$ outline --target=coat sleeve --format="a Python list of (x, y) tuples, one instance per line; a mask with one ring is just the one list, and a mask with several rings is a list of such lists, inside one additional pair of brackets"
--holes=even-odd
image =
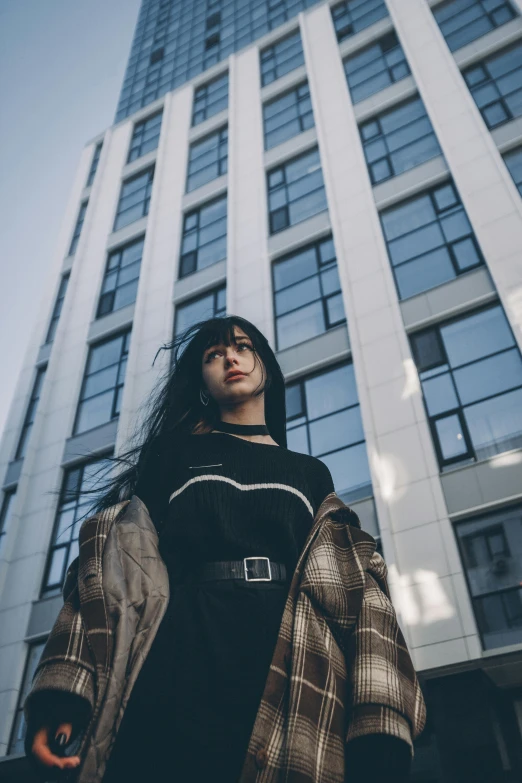
[(49, 636), (34, 674), (30, 690), (23, 705), (25, 719), (28, 726), (26, 737), (26, 753), (30, 737), (44, 718), (54, 719), (58, 704), (63, 711), (63, 719), (82, 723), (87, 722), (92, 712), (95, 700), (94, 679), (95, 668), (88, 646), (81, 616), (78, 588), (78, 557), (69, 566), (63, 589), (64, 602)]
[(379, 552), (374, 552), (366, 576), (366, 582), (361, 609), (350, 644), (351, 698), (351, 716), (346, 737), (347, 741), (370, 734), (388, 734), (407, 742), (413, 758), (413, 742), (423, 730), (426, 720), (426, 706), (417, 676), (391, 600), (387, 579), (387, 567)]

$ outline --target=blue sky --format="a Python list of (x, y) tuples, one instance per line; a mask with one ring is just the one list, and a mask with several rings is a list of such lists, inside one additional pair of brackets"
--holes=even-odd
[(81, 151), (86, 142), (112, 124), (141, 0), (0, 0), (0, 366), (2, 370), (0, 388), (0, 433), (3, 429), (41, 301), (42, 286), (51, 268), (60, 226)]

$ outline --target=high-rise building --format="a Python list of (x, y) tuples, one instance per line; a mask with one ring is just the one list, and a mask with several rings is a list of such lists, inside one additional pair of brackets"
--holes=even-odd
[(18, 384), (0, 451), (0, 753), (0, 770), (20, 774), (24, 725), (21, 707), (45, 639), (59, 610), (65, 569), (77, 552), (77, 519), (86, 507), (84, 491), (101, 461), (125, 442), (140, 406), (168, 356), (151, 365), (158, 348), (195, 320), (231, 312), (253, 320), (273, 345), (287, 380), (288, 447), (322, 458), (331, 471), (338, 494), (355, 509), (386, 557), (394, 602), (429, 704), (428, 724), (417, 744), (412, 779), (418, 783), (522, 781), (522, 0), (193, 0), (143, 0), (114, 125), (84, 147), (59, 239), (54, 268)]

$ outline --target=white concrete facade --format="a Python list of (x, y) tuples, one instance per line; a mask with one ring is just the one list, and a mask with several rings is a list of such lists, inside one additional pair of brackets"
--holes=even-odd
[[(225, 281), (227, 285), (227, 312), (251, 319), (275, 346), (275, 333), (270, 263), (290, 250), (331, 233), (335, 246), (349, 333), (340, 352), (314, 351), (305, 343), (283, 352), (282, 366), (292, 380), (344, 358), (353, 360), (370, 467), (376, 512), (395, 605), (416, 666), (420, 672), (447, 672), (487, 666), (491, 653), (483, 651), (452, 522), (522, 499), (522, 450), (440, 474), (408, 335), (421, 325), (438, 322), (492, 300), (501, 302), (518, 344), (522, 349), (522, 201), (500, 154), (522, 144), (522, 122), (512, 121), (510, 137), (488, 130), (458, 69), (522, 37), (522, 16), (451, 55), (426, 0), (387, 0), (389, 16), (338, 45), (328, 2), (318, 4), (250, 46), (105, 132), (100, 160), (92, 188), (83, 189), (98, 137), (83, 150), (57, 245), (55, 260), (0, 447), (0, 473), (5, 489), (16, 486), (15, 505), (0, 560), (0, 755), (7, 753), (29, 642), (45, 636), (28, 634), (39, 596), (64, 469), (64, 449), (71, 436), (89, 343), (132, 324), (131, 344), (115, 447), (120, 448), (133, 429), (140, 406), (168, 359), (162, 355), (151, 368), (158, 347), (171, 340), (176, 305)], [(487, 263), (487, 270), (473, 271), (411, 301), (399, 301), (377, 211), (452, 176)], [(444, 155), (372, 188), (357, 123), (411, 94), (421, 95)], [(266, 168), (318, 145), (328, 201), (328, 212), (269, 237), (266, 185)], [(226, 191), (228, 195), (227, 264), (218, 263), (178, 281), (178, 263), (184, 211)], [(354, 106), (351, 101), (341, 60), (394, 27), (410, 65), (411, 76)], [(95, 322), (96, 309), (109, 248), (146, 234), (136, 305)], [(308, 78), (316, 127), (265, 153), (263, 146), (262, 102), (303, 81)], [(190, 141), (226, 124), (229, 128), (229, 173), (186, 195), (185, 176)], [(306, 64), (265, 88), (260, 87), (259, 49), (300, 27)], [(122, 180), (156, 162), (150, 214), (116, 232), (112, 230)], [(229, 69), (229, 109), (191, 129), (193, 89)], [(160, 106), (164, 107), (159, 149), (129, 164), (125, 162), (134, 124)], [(24, 463), (13, 466), (16, 446), (38, 364), (48, 365)], [(61, 273), (70, 267), (71, 276), (56, 335), (48, 355), (42, 349)], [(88, 196), (90, 202), (74, 259), (67, 252), (81, 201)], [(522, 644), (494, 654), (522, 652)], [(108, 442), (101, 440), (95, 453), (104, 453)]]

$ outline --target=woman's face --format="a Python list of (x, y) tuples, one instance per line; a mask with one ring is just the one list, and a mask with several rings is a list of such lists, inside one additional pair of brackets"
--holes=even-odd
[[(226, 406), (243, 402), (252, 397), (253, 392), (258, 389), (262, 379), (261, 360), (255, 361), (253, 350), (252, 341), (240, 327), (235, 324), (234, 331), (237, 343), (227, 346), (222, 344), (211, 346), (204, 351), (202, 361), (202, 370), (203, 386), (218, 404)], [(229, 380), (228, 376), (232, 373), (248, 373), (244, 375), (237, 375)], [(262, 400), (264, 396), (260, 395), (257, 399)]]

